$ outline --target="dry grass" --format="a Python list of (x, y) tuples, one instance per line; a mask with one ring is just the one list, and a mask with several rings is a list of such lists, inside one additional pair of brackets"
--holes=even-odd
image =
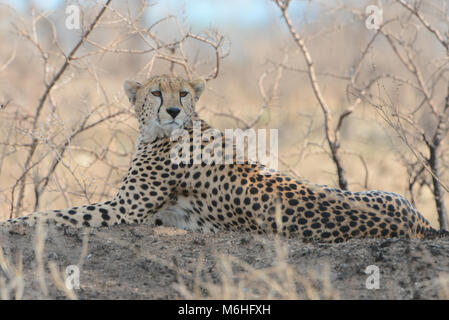
[[(251, 240), (250, 246), (263, 244), (265, 252), (262, 256), (248, 260), (244, 257), (238, 257), (220, 249), (200, 250), (192, 262), (195, 268), (187, 267), (178, 261), (184, 257), (191, 257), (191, 253), (174, 248), (172, 254), (177, 254), (177, 263), (166, 246), (162, 252), (154, 253), (149, 250), (136, 250), (134, 259), (125, 261), (107, 272), (103, 269), (94, 272), (95, 282), (103, 291), (110, 285), (115, 286), (115, 297), (128, 297), (134, 290), (138, 293), (141, 289), (137, 282), (141, 283), (148, 275), (136, 278), (126, 285), (122, 281), (128, 281), (133, 271), (128, 269), (134, 265), (144, 263), (159, 270), (169, 270), (177, 276), (169, 285), (180, 299), (293, 299), (319, 300), (326, 299), (357, 298), (359, 293), (368, 292), (363, 287), (367, 275), (359, 275), (356, 268), (348, 274), (331, 260), (337, 258), (331, 255), (318, 264), (308, 264), (293, 258), (293, 252), (286, 239), (257, 237)], [(89, 251), (88, 246), (89, 240), (86, 232), (83, 239), (74, 240), (73, 244), (83, 243), (80, 249), (77, 265), (82, 272), (80, 282), (81, 291), (68, 289), (66, 285), (65, 262), (49, 256), (66, 256), (69, 249), (64, 246), (46, 248), (47, 226), (36, 227), (33, 237), (27, 237), (35, 243), (35, 255), (30, 251), (24, 255), (19, 253), (8, 256), (4, 252), (13, 252), (27, 243), (23, 242), (17, 246), (5, 245), (6, 251), (0, 250), (0, 289), (1, 299), (19, 299), (33, 297), (33, 299), (77, 299), (79, 294), (82, 298), (98, 289), (89, 282), (88, 275), (99, 263), (98, 251)], [(435, 264), (434, 259), (424, 247), (415, 242), (415, 249), (406, 258), (381, 264), (381, 292), (373, 297), (401, 299), (410, 295), (409, 290), (419, 293), (420, 298), (448, 299), (449, 285), (447, 272), (443, 262)], [(127, 241), (103, 232), (103, 235), (92, 233), (93, 246), (98, 246), (107, 241), (120, 250), (116, 254), (126, 255), (128, 251), (136, 249)], [(422, 261), (409, 270), (404, 265), (408, 258), (412, 261)], [(164, 234), (164, 241), (170, 241), (171, 237), (185, 238), (186, 235)], [(415, 275), (421, 268), (432, 269), (423, 276)], [(167, 276), (167, 272), (162, 272), (160, 276), (152, 279), (158, 283)], [(403, 274), (399, 279), (392, 278), (399, 268)], [(386, 258), (394, 253), (386, 248), (382, 250)], [(64, 241), (64, 236), (52, 238), (53, 241)], [(337, 259), (342, 263), (346, 263), (342, 253)], [(158, 239), (162, 236), (155, 233), (151, 240)], [(409, 277), (410, 282), (404, 287), (403, 281)], [(362, 246), (356, 247), (360, 252), (367, 251)], [(303, 256), (299, 259), (309, 259), (313, 257)], [(153, 290), (147, 286), (144, 290)], [(339, 276), (346, 279), (339, 281)], [(87, 260), (92, 253), (93, 258)], [(23, 259), (27, 261), (23, 267)], [(115, 264), (113, 259), (108, 262)]]
[(22, 256), (18, 255), (16, 261), (16, 266), (12, 265), (11, 261), (5, 255), (2, 248), (0, 246), (0, 265), (2, 272), (6, 275), (6, 279), (2, 276), (0, 276), (0, 295), (2, 300), (12, 299), (11, 298), (19, 300), (22, 298), (23, 294), (24, 285), (22, 275), (22, 268), (21, 257)]
[(332, 287), (330, 279), (330, 274), (328, 266), (320, 266), (319, 270), (310, 270), (305, 274), (299, 273), (296, 267), (290, 264), (287, 255), (288, 249), (282, 242), (276, 241), (275, 259), (276, 263), (273, 267), (259, 269), (252, 266), (247, 263), (229, 255), (217, 254), (220, 279), (212, 279), (203, 266), (203, 258), (199, 258), (197, 271), (194, 276), (192, 286), (187, 285), (181, 277), (178, 278), (179, 283), (174, 288), (186, 299), (193, 299), (230, 300), (235, 299), (242, 300), (265, 299), (270, 300), (274, 299), (291, 300), (320, 300), (339, 299), (339, 292)]

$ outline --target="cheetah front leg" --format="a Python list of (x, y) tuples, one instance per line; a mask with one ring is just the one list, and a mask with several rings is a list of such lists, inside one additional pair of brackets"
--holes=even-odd
[(38, 221), (42, 222), (51, 223), (62, 226), (69, 226), (77, 228), (86, 227), (94, 227), (107, 226), (125, 222), (126, 220), (126, 215), (120, 214), (118, 210), (110, 204), (115, 200), (101, 203), (97, 203), (59, 210), (51, 210), (32, 213), (28, 215), (4, 221), (0, 225), (4, 226), (11, 225), (24, 224), (32, 226), (35, 225)]
[(154, 214), (165, 204), (169, 197), (169, 188), (160, 182), (152, 183), (147, 181), (137, 184), (135, 178), (129, 179), (125, 178), (124, 183), (116, 197), (112, 200), (100, 203), (96, 203), (58, 210), (53, 210), (37, 212), (24, 216), (0, 222), (0, 226), (9, 226), (19, 224), (24, 224), (32, 226), (39, 220), (61, 226), (68, 226), (77, 228), (88, 227), (97, 227), (121, 224), (141, 223)]
[(112, 200), (100, 203), (95, 203), (81, 206), (58, 210), (51, 210), (32, 213), (28, 215), (0, 222), (0, 226), (8, 226), (22, 224), (33, 226), (39, 221), (60, 226), (68, 226), (76, 228), (110, 226), (120, 224), (124, 224), (141, 223), (151, 215), (156, 212), (157, 208), (163, 205), (162, 199), (150, 199), (148, 196), (148, 201), (139, 207), (126, 199), (118, 196)]
[[(168, 202), (170, 196), (180, 183), (178, 176), (185, 174), (185, 170), (180, 167), (176, 166), (171, 170), (171, 174), (167, 174), (169, 178), (162, 175), (159, 177), (157, 172), (153, 171), (146, 165), (147, 170), (143, 170), (143, 164), (151, 159), (150, 152), (155, 150), (144, 144), (138, 146), (138, 151), (131, 165), (115, 198), (109, 201), (64, 209), (38, 212), (25, 216), (13, 219), (0, 223), (0, 225), (11, 225), (22, 223), (33, 225), (41, 218), (47, 222), (63, 226), (69, 226), (78, 228), (108, 226), (119, 224), (141, 223), (157, 212)], [(162, 157), (156, 158), (151, 162), (156, 170), (162, 167), (167, 160)], [(160, 149), (167, 146), (161, 145)]]

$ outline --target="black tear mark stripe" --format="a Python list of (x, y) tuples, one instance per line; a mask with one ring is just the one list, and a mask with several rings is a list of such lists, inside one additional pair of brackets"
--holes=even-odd
[(160, 110), (163, 104), (163, 96), (162, 91), (160, 91), (161, 93), (159, 97), (160, 97), (161, 103), (160, 101), (160, 106), (158, 108), (157, 115), (157, 119), (160, 124)]
[[(182, 90), (179, 94), (180, 104), (184, 109), (184, 106), (182, 102), (182, 100), (181, 93), (186, 89), (182, 89)], [(188, 93), (187, 94), (185, 97), (187, 97), (188, 94), (189, 96), (189, 92), (188, 91), (184, 91)]]

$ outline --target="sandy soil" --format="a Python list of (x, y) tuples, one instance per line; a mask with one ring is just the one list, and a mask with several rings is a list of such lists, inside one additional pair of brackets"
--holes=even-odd
[[(241, 233), (222, 233), (214, 235), (207, 235), (166, 228), (153, 228), (149, 225), (136, 225), (89, 230), (85, 237), (82, 231), (46, 226), (43, 254), (36, 253), (34, 245), (40, 241), (34, 228), (22, 227), (12, 230), (0, 229), (0, 243), (11, 270), (20, 265), (18, 257), (22, 257), (22, 271), (15, 274), (23, 277), (23, 299), (67, 299), (69, 295), (48, 269), (48, 263), (53, 260), (60, 271), (60, 277), (64, 279), (66, 266), (77, 265), (80, 271), (80, 288), (73, 291), (78, 299), (172, 299), (195, 298), (265, 298), (374, 299), (449, 299), (449, 239), (417, 240), (390, 239), (376, 240), (357, 240), (339, 244), (305, 243), (295, 239), (264, 237)], [(13, 297), (17, 291), (12, 280), (14, 271), (8, 275), (0, 258), (0, 276), (6, 283), (6, 287), (0, 283), (0, 293)], [(366, 283), (368, 276), (364, 271), (368, 265), (375, 265), (379, 271), (379, 289), (366, 289)], [(43, 266), (44, 281), (39, 282), (38, 269)], [(43, 293), (42, 285), (48, 288), (47, 294)], [(44, 263), (39, 264), (39, 255)]]

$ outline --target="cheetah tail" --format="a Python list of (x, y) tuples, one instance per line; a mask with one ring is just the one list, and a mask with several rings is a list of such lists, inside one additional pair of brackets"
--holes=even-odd
[(428, 227), (430, 228), (424, 230), (424, 239), (429, 239), (444, 238), (449, 237), (449, 231), (445, 230), (438, 230), (431, 227)]

